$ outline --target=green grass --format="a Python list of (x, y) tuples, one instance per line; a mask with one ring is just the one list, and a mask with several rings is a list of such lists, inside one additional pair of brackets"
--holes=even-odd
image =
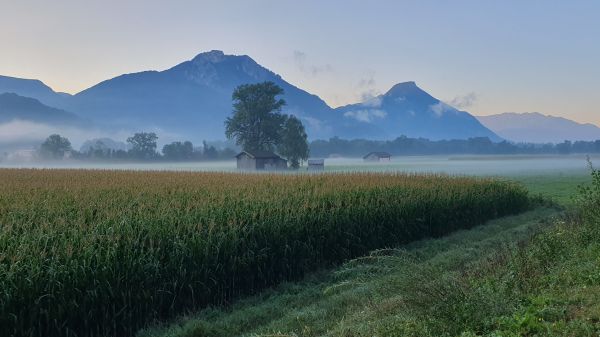
[(491, 336), (600, 336), (600, 179), (596, 179), (596, 194), (591, 192), (575, 203), (579, 184), (591, 185), (591, 176), (548, 175), (541, 176), (511, 177), (525, 185), (533, 193), (550, 197), (562, 206), (571, 209), (566, 213), (555, 208), (541, 207), (523, 214), (491, 221), (485, 225), (454, 233), (444, 238), (421, 240), (396, 249), (374, 251), (369, 255), (351, 261), (338, 268), (313, 274), (300, 283), (288, 283), (226, 307), (213, 307), (182, 318), (177, 321), (140, 332), (139, 337), (263, 336)]
[(408, 329), (413, 325), (418, 325), (418, 317), (406, 312), (402, 290), (406, 283), (412, 281), (419, 272), (436, 270), (435, 279), (441, 280), (481, 261), (495, 252), (499, 247), (512, 244), (527, 237), (549, 222), (548, 218), (559, 214), (557, 210), (548, 208), (540, 208), (520, 215), (492, 221), (486, 225), (465, 231), (460, 231), (443, 238), (419, 241), (395, 250), (376, 251), (365, 257), (348, 262), (335, 271), (318, 273), (299, 283), (289, 283), (237, 303), (231, 307), (223, 309), (215, 308), (202, 311), (164, 329), (148, 330), (139, 335), (145, 337), (244, 336), (281, 334), (292, 336), (368, 336), (375, 335), (386, 336), (385, 330), (400, 323)]
[(557, 173), (538, 175), (515, 176), (504, 178), (509, 180), (516, 181), (524, 185), (530, 192), (533, 196), (539, 194), (560, 204), (566, 206), (573, 204), (573, 197), (577, 194), (579, 185), (589, 185), (592, 180), (588, 172), (578, 173), (580, 172), (574, 172), (570, 173)]

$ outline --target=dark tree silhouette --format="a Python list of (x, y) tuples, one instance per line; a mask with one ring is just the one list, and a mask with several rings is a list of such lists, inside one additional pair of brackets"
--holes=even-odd
[(308, 160), (309, 151), (309, 147), (304, 126), (299, 119), (292, 115), (287, 117), (280, 132), (280, 142), (278, 146), (279, 154), (287, 158), (291, 167), (296, 169), (300, 167), (301, 161)]
[(139, 133), (135, 133), (132, 137), (127, 138), (127, 143), (131, 144), (132, 147), (130, 151), (131, 156), (136, 159), (150, 159), (156, 157), (157, 155), (156, 151), (158, 138), (156, 134), (152, 132), (150, 133), (143, 132)]
[(272, 82), (264, 82), (262, 83), (241, 85), (234, 90), (232, 97), (234, 102), (233, 107), (233, 115), (227, 118), (225, 122), (227, 138), (232, 139), (245, 150), (273, 150), (280, 140), (280, 130), (285, 118), (280, 112), (285, 103), (284, 99), (277, 99), (277, 96), (283, 94), (283, 89)]
[(53, 134), (48, 137), (40, 146), (40, 153), (43, 157), (47, 158), (56, 159), (60, 159), (64, 158), (65, 154), (72, 150), (71, 144), (68, 139), (57, 134)]

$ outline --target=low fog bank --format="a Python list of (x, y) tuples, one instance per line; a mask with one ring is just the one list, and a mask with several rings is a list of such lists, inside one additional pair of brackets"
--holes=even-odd
[[(437, 173), (453, 175), (498, 176), (563, 174), (568, 175), (588, 173), (588, 164), (586, 155), (533, 155), (529, 156), (499, 155), (485, 155), (441, 156), (395, 156), (388, 162), (365, 162), (362, 158), (350, 157), (329, 158), (325, 159), (325, 172), (374, 172), (391, 173), (395, 172), (412, 173)], [(66, 160), (60, 161), (14, 162), (0, 161), (0, 167), (9, 168), (65, 169), (84, 169), (162, 171), (177, 171), (200, 172), (206, 171), (221, 172), (238, 172), (235, 160), (226, 160), (205, 162), (121, 162), (115, 163)], [(600, 163), (600, 156), (596, 155), (589, 158), (594, 162)], [(306, 164), (297, 173), (307, 173)]]
[[(86, 129), (69, 126), (57, 126), (17, 120), (0, 124), (0, 167), (13, 168), (41, 168), (195, 171), (237, 171), (234, 155), (241, 150), (231, 141), (224, 141), (193, 143), (157, 128), (143, 131)], [(400, 137), (392, 141), (346, 140), (335, 138), (328, 140), (316, 140), (310, 143), (310, 158), (325, 158), (325, 172), (343, 172), (354, 171), (440, 173), (458, 175), (505, 176), (509, 175), (572, 172), (585, 172), (587, 168), (586, 153), (592, 154), (592, 161), (600, 163), (600, 141), (553, 144), (516, 144), (505, 142), (495, 143), (486, 138), (475, 138), (464, 140), (436, 141)], [(391, 154), (391, 162), (365, 162), (361, 157), (373, 150)], [(299, 172), (307, 172), (305, 163)]]
[(47, 124), (21, 120), (12, 120), (0, 124), (0, 165), (14, 167), (81, 167), (114, 166), (123, 167), (148, 164), (148, 162), (188, 162), (203, 161), (218, 162), (231, 161), (239, 150), (234, 143), (226, 141), (204, 141), (196, 143), (181, 139), (178, 135), (156, 128), (152, 128), (142, 131), (120, 130), (108, 130), (96, 128), (83, 128), (75, 126)]

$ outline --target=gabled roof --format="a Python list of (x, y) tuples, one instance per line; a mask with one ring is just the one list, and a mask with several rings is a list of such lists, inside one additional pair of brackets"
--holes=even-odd
[(380, 158), (389, 158), (392, 156), (389, 153), (385, 152), (371, 152), (369, 153), (362, 158), (364, 159), (372, 155), (376, 156)]
[(243, 151), (241, 152), (235, 156), (237, 158), (244, 154), (245, 154), (254, 159), (282, 159), (280, 156), (270, 151)]

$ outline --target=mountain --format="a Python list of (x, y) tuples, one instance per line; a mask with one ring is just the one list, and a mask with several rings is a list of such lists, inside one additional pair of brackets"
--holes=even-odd
[(433, 139), (463, 139), (475, 137), (488, 137), (495, 141), (502, 139), (483, 126), (471, 114), (456, 109), (436, 99), (421, 89), (413, 82), (398, 83), (386, 93), (363, 102), (333, 109), (321, 99), (287, 82), (275, 73), (260, 65), (247, 55), (226, 55), (221, 51), (214, 50), (199, 55), (164, 71), (147, 71), (122, 75), (102, 82), (72, 96), (55, 92), (40, 81), (0, 77), (0, 92), (10, 92), (34, 98), (45, 104), (73, 112), (94, 122), (97, 127), (107, 130), (156, 131), (162, 139), (183, 139), (198, 143), (205, 139), (210, 140), (224, 139), (224, 121), (232, 112), (231, 94), (236, 87), (242, 84), (272, 81), (284, 89), (283, 97), (287, 103), (282, 112), (296, 115), (303, 121), (310, 139), (324, 139), (336, 136), (347, 138), (393, 139), (402, 135)]
[(546, 115), (536, 112), (531, 113), (505, 113), (494, 115), (477, 117), (482, 123), (502, 137), (517, 142), (540, 143), (558, 143), (567, 140), (575, 141), (579, 140), (588, 141), (600, 139), (600, 128), (592, 124), (582, 124), (565, 118)]
[(487, 137), (494, 141), (501, 141), (500, 137), (485, 127), (474, 117), (467, 112), (458, 110), (451, 106), (440, 101), (421, 89), (413, 82), (403, 82), (395, 85), (386, 93), (361, 103), (349, 105), (337, 108), (338, 115), (342, 117), (339, 127), (339, 136), (345, 138), (392, 139), (402, 135), (417, 138), (427, 138), (432, 140), (449, 139), (464, 139), (478, 137)]
[(62, 125), (85, 126), (85, 121), (76, 115), (72, 113), (59, 109), (50, 107), (33, 98), (23, 97), (13, 93), (4, 93), (0, 95), (0, 123), (4, 123), (16, 120), (25, 121), (53, 125)]
[(287, 103), (284, 112), (293, 113), (303, 121), (307, 128), (307, 132), (314, 138), (331, 136), (332, 130), (327, 122), (331, 119), (332, 109), (320, 98), (296, 87), (283, 80), (280, 76), (261, 66), (248, 56), (226, 55), (220, 50), (200, 54), (191, 60), (164, 71), (148, 71), (123, 75), (103, 82), (77, 94), (70, 100), (69, 108), (102, 124), (133, 126), (137, 129), (156, 128), (180, 135), (185, 138), (197, 141), (204, 139), (224, 139), (224, 121), (232, 112), (232, 92), (238, 85), (268, 81), (272, 81), (284, 89), (284, 98)]
[(56, 92), (42, 82), (38, 80), (24, 79), (5, 76), (0, 76), (0, 94), (5, 93), (15, 93), (21, 96), (34, 98), (47, 106), (58, 107), (64, 107), (70, 96), (69, 94)]

